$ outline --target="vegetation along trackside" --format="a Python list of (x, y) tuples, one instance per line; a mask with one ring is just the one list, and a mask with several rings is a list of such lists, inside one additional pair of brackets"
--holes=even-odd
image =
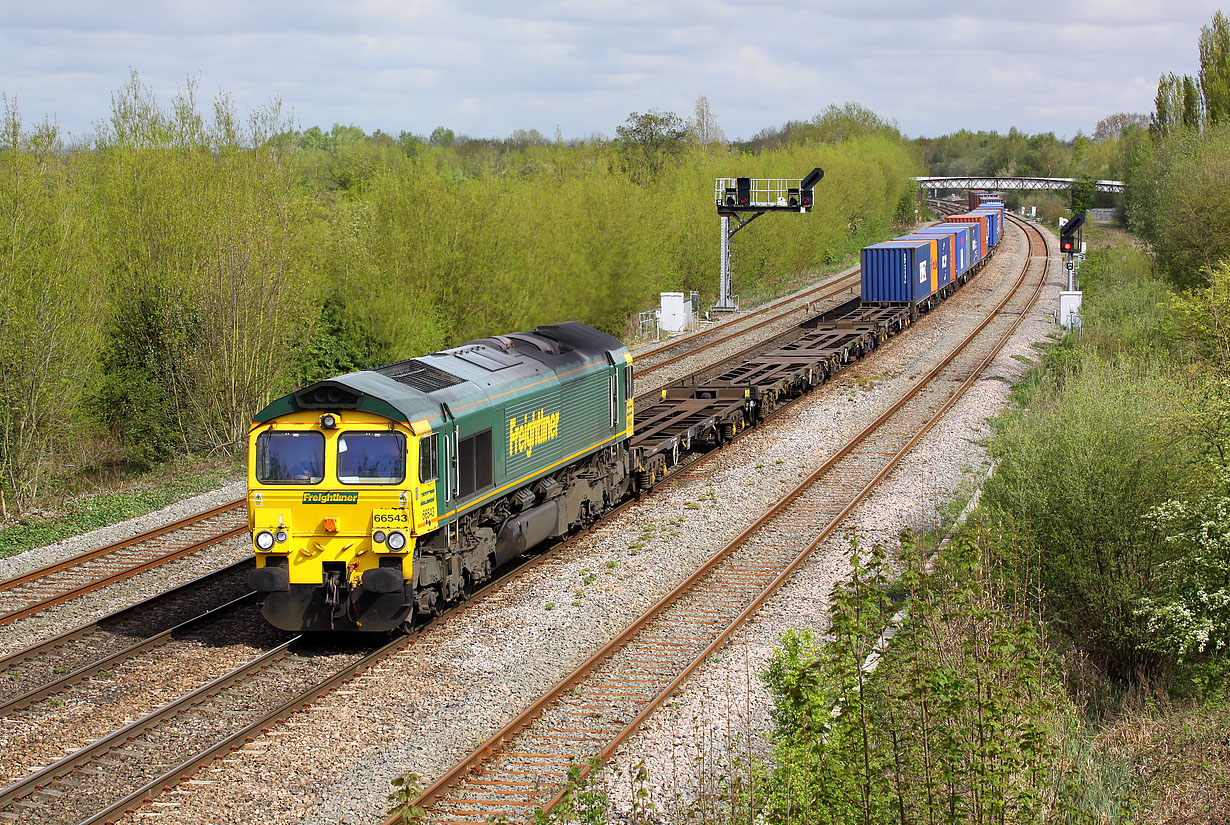
[(691, 124), (670, 113), (634, 113), (612, 139), (552, 140), (524, 131), (504, 140), (471, 140), (439, 128), (429, 136), (293, 127), (276, 101), (244, 117), (221, 95), (204, 117), (191, 80), (170, 103), (160, 103), (135, 73), (91, 138), (69, 145), (49, 121), (27, 126), (15, 102), (5, 98), (0, 150), (0, 292), (0, 504), (11, 515), (48, 503), (118, 469), (148, 467), (176, 454), (241, 453), (251, 415), (273, 398), (322, 378), (501, 332), (572, 318), (615, 335), (663, 289), (714, 292), (714, 225), (707, 199), (712, 179), (734, 173), (765, 177), (814, 166), (820, 155), (828, 174), (809, 220), (766, 222), (741, 241), (738, 276), (745, 299), (847, 259), (865, 243), (886, 235), (895, 216), (912, 218), (910, 176), (923, 172), (914, 149), (893, 127), (859, 107), (834, 108), (771, 145), (722, 142), (710, 115)]

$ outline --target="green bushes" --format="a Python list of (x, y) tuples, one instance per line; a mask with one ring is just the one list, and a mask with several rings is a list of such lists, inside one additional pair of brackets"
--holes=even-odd
[(1061, 766), (1047, 726), (1054, 723), (1057, 688), (1045, 665), (1044, 647), (1028, 604), (1001, 584), (989, 564), (993, 534), (968, 534), (947, 545), (934, 573), (925, 575), (919, 543), (907, 542), (902, 579), (909, 594), (908, 617), (886, 645), (876, 648), (877, 638), (895, 609), (884, 596), (890, 580), (897, 578), (880, 547), (869, 554), (854, 545), (852, 580), (837, 587), (832, 600), (830, 639), (821, 648), (807, 632), (786, 633), (763, 677), (774, 700), (774, 765), (768, 791), (768, 822), (827, 824), (899, 822), (1024, 823), (1045, 821), (1044, 814), (1062, 799)]
[[(1163, 535), (1143, 516), (1152, 508), (1185, 491), (1195, 457), (1169, 424), (1183, 412), (1179, 399), (1188, 388), (1154, 363), (1136, 363), (1126, 359), (1107, 360), (1086, 353), (1067, 375), (1056, 375), (1032, 399), (1029, 408), (1006, 419), (992, 449), (999, 465), (986, 486), (983, 502), (989, 518), (1020, 536), (1039, 572), (1044, 601), (1055, 622), (1112, 673), (1125, 680), (1163, 672), (1173, 661), (1153, 650), (1148, 622), (1140, 612), (1141, 600), (1166, 587), (1164, 565), (1170, 557)], [(1014, 570), (1025, 570), (1025, 559), (1013, 556), (1003, 562)]]
[(1148, 256), (1135, 247), (1117, 246), (1093, 251), (1081, 267), (1081, 287), (1084, 292), (1082, 311), (1084, 326), (1081, 345), (1107, 358), (1120, 354), (1128, 358), (1149, 357), (1166, 358), (1170, 346), (1166, 332), (1169, 316), (1167, 305), (1172, 294), (1164, 278), (1155, 271)]
[(711, 201), (712, 178), (741, 175), (780, 177), (826, 168), (813, 215), (767, 217), (738, 238), (736, 288), (745, 295), (762, 294), (835, 262), (885, 232), (920, 169), (914, 153), (892, 130), (863, 130), (847, 142), (793, 141), (761, 154), (735, 153), (720, 143), (680, 139), (665, 147), (641, 145), (633, 171), (626, 168), (626, 141), (595, 140), (568, 145), (523, 132), (506, 142), (459, 139), (442, 127), (428, 144), (410, 135), (365, 134), (353, 125), (293, 132), (275, 102), (241, 119), (224, 94), (203, 117), (192, 81), (164, 107), (134, 74), (90, 145), (66, 149), (49, 126), (26, 129), (8, 102), (0, 145), (1, 203), (0, 282), (7, 300), (0, 311), (0, 504), (23, 508), (78, 468), (114, 463), (143, 468), (179, 452), (231, 452), (244, 439), (251, 415), (267, 401), (307, 381), (462, 343), (469, 339), (571, 318), (621, 335), (634, 313), (653, 305), (661, 290), (715, 291), (718, 224)]
[(1202, 271), (1230, 258), (1230, 195), (1223, 183), (1230, 174), (1230, 124), (1221, 124), (1204, 130), (1178, 129), (1164, 137), (1158, 136), (1144, 145), (1129, 173), (1127, 197), (1129, 223), (1150, 245), (1159, 269), (1180, 287), (1196, 286), (1204, 281)]

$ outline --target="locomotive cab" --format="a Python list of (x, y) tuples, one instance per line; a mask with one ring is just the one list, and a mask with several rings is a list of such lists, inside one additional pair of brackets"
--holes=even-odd
[(262, 612), (273, 625), (289, 630), (336, 629), (339, 623), (364, 629), (364, 621), (391, 629), (408, 619), (412, 600), (408, 595), (416, 538), (435, 521), (435, 472), (421, 479), (420, 440), (411, 426), (360, 410), (302, 411), (253, 427), (249, 445), (249, 511), (256, 565), (249, 583), (266, 596)]

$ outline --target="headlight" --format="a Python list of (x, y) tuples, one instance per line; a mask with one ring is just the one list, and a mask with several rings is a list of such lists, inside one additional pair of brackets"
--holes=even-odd
[(386, 538), (386, 533), (382, 530), (376, 530), (373, 534), (373, 541), (376, 543), (383, 543)]
[(407, 540), (405, 534), (399, 531), (391, 531), (387, 537), (387, 545), (392, 551), (401, 551), (406, 545)]
[(264, 530), (257, 533), (254, 538), (255, 543), (258, 549), (266, 551), (271, 549), (274, 545), (275, 541), (274, 533)]
[(279, 543), (285, 543), (288, 539), (288, 533), (283, 529), (279, 529), (275, 535), (276, 541)]
[(332, 414), (324, 414), (320, 420), (322, 429), (330, 430), (336, 428), (337, 424), (337, 418)]

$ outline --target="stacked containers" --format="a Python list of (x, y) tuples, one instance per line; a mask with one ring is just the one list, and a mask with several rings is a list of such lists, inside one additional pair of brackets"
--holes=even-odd
[(914, 231), (914, 235), (945, 237), (949, 238), (952, 265), (947, 280), (941, 277), (940, 287), (955, 280), (964, 274), (971, 264), (970, 250), (970, 239), (973, 233), (969, 224), (942, 223)]
[(936, 266), (937, 245), (934, 239), (917, 238), (909, 240), (898, 240), (871, 245), (861, 250), (862, 283), (862, 302), (867, 303), (907, 303), (912, 305), (923, 302), (938, 288)]
[(980, 228), (977, 224), (952, 222), (946, 225), (959, 227), (964, 229), (966, 254), (965, 263), (965, 271), (973, 269), (981, 259), (983, 248), (980, 237)]
[(985, 204), (979, 207), (979, 210), (974, 211), (987, 210), (995, 210), (1000, 216), (1002, 225), (1003, 216), (1006, 210), (1005, 206), (998, 204), (991, 203), (989, 204)]
[(971, 263), (976, 265), (985, 257), (989, 250), (988, 224), (991, 219), (986, 215), (966, 214), (949, 215), (945, 219), (945, 223), (966, 224), (973, 226), (977, 230), (972, 234), (977, 247), (971, 248), (970, 259)]

